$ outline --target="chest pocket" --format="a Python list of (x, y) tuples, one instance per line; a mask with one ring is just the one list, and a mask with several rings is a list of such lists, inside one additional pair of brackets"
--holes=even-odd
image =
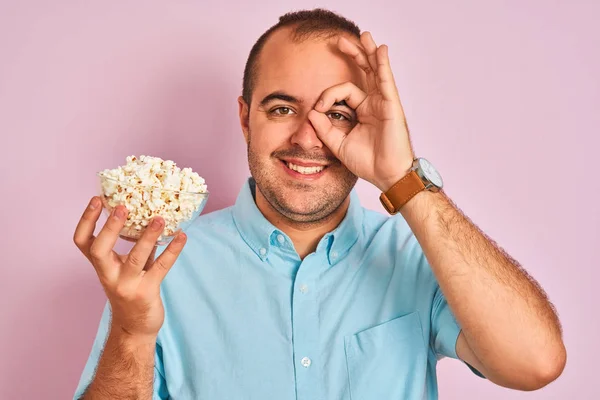
[(418, 312), (413, 312), (344, 338), (351, 400), (372, 400), (376, 399), (395, 400), (421, 400), (425, 392), (428, 348), (423, 338), (421, 323)]

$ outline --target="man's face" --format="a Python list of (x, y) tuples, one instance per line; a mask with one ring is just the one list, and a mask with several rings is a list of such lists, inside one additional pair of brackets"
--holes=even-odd
[[(330, 39), (309, 39), (301, 43), (295, 43), (289, 38), (289, 29), (280, 29), (269, 38), (259, 57), (259, 67), (248, 119), (247, 106), (240, 96), (240, 117), (248, 145), (248, 155), (250, 171), (260, 192), (272, 207), (290, 220), (300, 222), (315, 222), (327, 217), (344, 201), (357, 181), (357, 177), (338, 161), (319, 139), (307, 115), (314, 106), (324, 90), (332, 86), (351, 81), (365, 91), (364, 74), (354, 62), (336, 48), (337, 36)], [(327, 113), (334, 127), (349, 132), (356, 123), (355, 112), (343, 103), (332, 107)], [(358, 43), (358, 38), (349, 38)]]

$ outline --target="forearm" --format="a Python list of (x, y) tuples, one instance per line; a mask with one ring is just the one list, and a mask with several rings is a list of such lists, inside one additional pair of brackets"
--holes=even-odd
[(118, 332), (111, 330), (102, 355), (99, 361), (95, 377), (83, 396), (83, 400), (107, 400), (152, 399), (154, 371), (154, 356), (156, 340), (151, 339), (139, 340)]
[(443, 192), (435, 193), (423, 191), (403, 207), (402, 213), (416, 236), (447, 300), (450, 307), (462, 328), (469, 347), (490, 373), (498, 375), (502, 379), (547, 369), (548, 365), (557, 365), (556, 358), (561, 356), (564, 351), (561, 335), (561, 328), (556, 313), (541, 287), (521, 268), (519, 264), (499, 248), (458, 210)]

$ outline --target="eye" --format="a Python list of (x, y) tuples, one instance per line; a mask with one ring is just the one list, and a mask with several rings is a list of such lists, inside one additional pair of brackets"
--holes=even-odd
[(337, 112), (334, 112), (327, 114), (331, 117), (336, 120), (343, 121), (349, 121), (349, 118), (342, 114)]
[(270, 111), (270, 114), (279, 115), (289, 115), (293, 113), (294, 113), (292, 109), (287, 107), (278, 107)]

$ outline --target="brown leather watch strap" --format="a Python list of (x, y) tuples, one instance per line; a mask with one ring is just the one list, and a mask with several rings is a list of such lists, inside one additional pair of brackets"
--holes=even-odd
[(411, 171), (384, 193), (380, 194), (380, 200), (385, 209), (391, 214), (396, 214), (400, 209), (406, 203), (419, 192), (425, 189), (425, 185), (414, 170)]

